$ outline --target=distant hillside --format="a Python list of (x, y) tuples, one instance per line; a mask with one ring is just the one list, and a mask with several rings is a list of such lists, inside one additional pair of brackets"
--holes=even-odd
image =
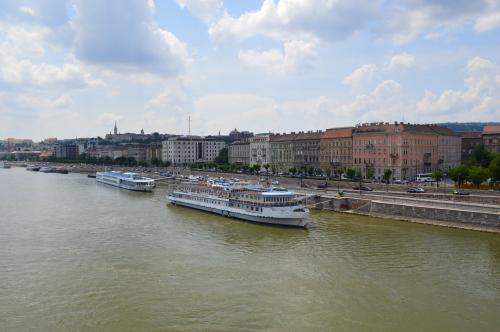
[(500, 125), (500, 122), (479, 122), (453, 123), (450, 122), (446, 123), (438, 123), (438, 125), (446, 127), (454, 131), (482, 131), (483, 127), (486, 125)]

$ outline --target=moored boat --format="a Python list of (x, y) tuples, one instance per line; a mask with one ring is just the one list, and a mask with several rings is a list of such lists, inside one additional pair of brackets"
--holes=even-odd
[(34, 165), (28, 165), (26, 168), (26, 170), (31, 171), (38, 171), (40, 170), (40, 166)]
[(167, 200), (174, 204), (214, 213), (221, 215), (259, 223), (301, 227), (306, 227), (308, 223), (309, 210), (302, 205), (300, 201), (294, 193), (287, 190), (278, 190), (274, 188), (264, 188), (260, 186), (243, 183), (235, 183), (231, 184), (225, 183), (197, 182), (193, 181), (179, 185), (180, 186), (167, 195)]
[(67, 174), (70, 172), (65, 168), (55, 168), (51, 171), (54, 173), (63, 174)]
[(0, 161), (0, 168), (6, 169), (10, 169), (11, 167), (12, 166), (8, 164), (2, 161), (1, 163)]
[(99, 182), (134, 191), (151, 192), (155, 187), (155, 183), (154, 179), (148, 178), (140, 175), (136, 173), (115, 171), (108, 171), (104, 172), (96, 172), (96, 181)]
[(53, 168), (49, 166), (43, 166), (45, 167), (41, 167), (39, 170), (39, 172), (47, 173), (51, 173), (53, 172)]

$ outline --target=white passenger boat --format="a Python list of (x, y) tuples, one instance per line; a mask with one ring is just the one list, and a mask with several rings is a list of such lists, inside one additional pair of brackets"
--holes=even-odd
[(42, 167), (38, 170), (40, 171), (38, 172), (49, 173), (53, 172), (53, 168), (49, 166), (43, 166), (45, 167)]
[(111, 171), (104, 172), (96, 172), (96, 181), (99, 182), (115, 186), (121, 188), (136, 191), (149, 192), (153, 190), (155, 186), (155, 182), (154, 179), (144, 177), (136, 173), (127, 172)]
[(294, 193), (286, 190), (278, 190), (271, 188), (266, 188), (256, 185), (250, 185), (246, 183), (232, 183), (234, 184), (222, 183), (195, 181), (181, 184), (173, 191), (167, 195), (167, 199), (173, 204), (179, 205), (210, 212), (229, 217), (261, 223), (289, 226), (306, 227), (308, 223), (308, 219), (309, 211), (300, 202)]
[(0, 168), (8, 169), (11, 168), (11, 165), (8, 164), (4, 162), (0, 162)]

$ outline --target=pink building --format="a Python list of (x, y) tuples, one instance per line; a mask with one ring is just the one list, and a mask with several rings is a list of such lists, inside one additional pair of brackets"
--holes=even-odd
[(382, 179), (385, 169), (391, 169), (393, 179), (412, 179), (419, 173), (429, 173), (438, 169), (444, 171), (459, 164), (461, 151), (461, 139), (457, 134), (446, 128), (433, 125), (421, 125), (398, 123), (372, 123), (359, 125), (353, 131), (353, 167), (366, 177), (371, 168), (376, 179)]

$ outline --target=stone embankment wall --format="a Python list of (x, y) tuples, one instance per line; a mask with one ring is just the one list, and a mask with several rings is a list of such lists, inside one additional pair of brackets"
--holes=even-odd
[(323, 199), (316, 197), (316, 205), (311, 206), (321, 209), (330, 210), (341, 212), (345, 211), (367, 215), (390, 217), (396, 219), (403, 219), (415, 221), (421, 220), (422, 222), (431, 223), (456, 227), (473, 228), (481, 228), (496, 229), (500, 230), (500, 213), (490, 212), (469, 211), (453, 207), (426, 206), (393, 202), (385, 202), (373, 200), (344, 197)]
[(398, 204), (376, 201), (372, 201), (369, 205), (369, 213), (403, 217), (424, 219), (431, 220), (436, 220), (448, 222), (493, 227), (500, 228), (500, 214), (492, 212), (484, 212), (470, 211), (458, 209), (427, 206), (422, 206)]

